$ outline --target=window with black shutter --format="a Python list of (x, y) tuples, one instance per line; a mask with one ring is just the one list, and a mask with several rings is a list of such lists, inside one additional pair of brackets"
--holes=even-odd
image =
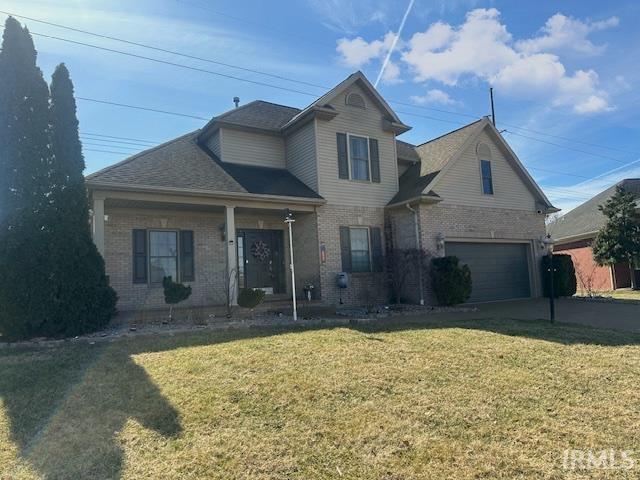
[(133, 239), (132, 243), (133, 253), (133, 283), (147, 283), (147, 231), (143, 229), (134, 229), (132, 237)]
[(194, 241), (193, 231), (187, 230), (180, 231), (180, 260), (181, 282), (190, 282), (195, 280), (195, 274)]

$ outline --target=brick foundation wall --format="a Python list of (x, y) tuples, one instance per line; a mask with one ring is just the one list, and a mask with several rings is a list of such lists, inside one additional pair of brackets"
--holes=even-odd
[(336, 284), (336, 275), (342, 271), (339, 226), (357, 226), (380, 227), (384, 233), (384, 208), (362, 207), (346, 207), (330, 205), (326, 205), (318, 208), (317, 212), (318, 234), (319, 245), (324, 244), (326, 251), (326, 261), (320, 264), (320, 279), (323, 303), (330, 304), (338, 304), (342, 293), (342, 303), (349, 305), (362, 305), (387, 302), (388, 293), (383, 272), (353, 273), (349, 275), (350, 282), (349, 287), (340, 291)]
[(593, 258), (592, 251), (590, 245), (590, 239), (583, 242), (557, 246), (553, 249), (555, 253), (569, 254), (572, 258), (576, 274), (577, 288), (579, 293), (584, 294), (588, 293), (588, 290), (597, 291), (607, 291), (613, 289), (611, 267), (604, 267), (597, 265)]

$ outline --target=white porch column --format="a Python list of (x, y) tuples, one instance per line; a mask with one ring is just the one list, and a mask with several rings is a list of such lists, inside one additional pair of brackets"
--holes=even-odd
[(229, 287), (230, 301), (231, 305), (237, 305), (238, 288), (237, 253), (236, 239), (235, 218), (235, 206), (225, 206), (225, 235), (227, 259), (227, 274), (226, 279), (229, 283)]
[(105, 231), (104, 210), (104, 198), (96, 197), (94, 195), (93, 208), (93, 219), (92, 223), (93, 229), (93, 239), (98, 251), (104, 258), (105, 252), (105, 242), (104, 235)]

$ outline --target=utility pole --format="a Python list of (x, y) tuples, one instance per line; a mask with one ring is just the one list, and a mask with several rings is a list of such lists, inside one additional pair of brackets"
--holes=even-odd
[(492, 121), (494, 128), (496, 125), (495, 112), (494, 107), (493, 88), (494, 87), (490, 87), (490, 95), (491, 111)]

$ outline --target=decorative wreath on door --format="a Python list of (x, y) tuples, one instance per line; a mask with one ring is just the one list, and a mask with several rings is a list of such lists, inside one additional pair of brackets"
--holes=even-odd
[(265, 261), (270, 256), (271, 252), (268, 245), (261, 240), (257, 240), (251, 245), (250, 251), (254, 258), (261, 262)]

